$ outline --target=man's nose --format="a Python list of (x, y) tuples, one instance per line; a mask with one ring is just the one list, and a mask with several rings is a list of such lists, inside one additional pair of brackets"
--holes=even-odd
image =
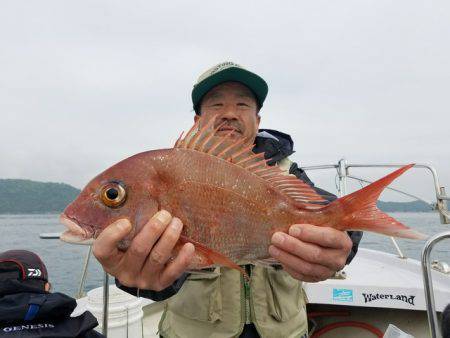
[(230, 105), (228, 106), (226, 106), (222, 114), (221, 113), (221, 118), (225, 120), (236, 120), (238, 119), (237, 115), (238, 113), (236, 108)]

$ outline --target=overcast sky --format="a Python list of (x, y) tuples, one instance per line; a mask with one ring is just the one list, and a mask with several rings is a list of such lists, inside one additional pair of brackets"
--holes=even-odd
[[(190, 92), (198, 75), (216, 63), (227, 60), (239, 63), (261, 75), (269, 83), (269, 94), (262, 111), (262, 127), (281, 130), (292, 135), (297, 153), (292, 157), (303, 166), (335, 163), (343, 156), (353, 163), (429, 163), (436, 167), (442, 184), (450, 188), (450, 2), (446, 1), (214, 1), (12, 1), (1, 1), (0, 22), (0, 178), (25, 178), (42, 181), (65, 182), (81, 188), (95, 175), (121, 159), (144, 150), (170, 147), (181, 131), (190, 127), (193, 119)], [(434, 193), (430, 175), (423, 170), (406, 174), (395, 185), (430, 200)], [(317, 185), (333, 190), (335, 173), (312, 173)], [(387, 171), (352, 170), (355, 175), (377, 178)]]

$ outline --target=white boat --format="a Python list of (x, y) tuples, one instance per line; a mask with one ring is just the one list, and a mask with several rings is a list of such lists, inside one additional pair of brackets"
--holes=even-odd
[[(310, 337), (316, 338), (345, 337), (351, 338), (382, 337), (389, 325), (392, 324), (416, 338), (440, 337), (440, 314), (450, 301), (450, 268), (446, 262), (429, 262), (430, 251), (437, 242), (445, 238), (450, 238), (450, 230), (432, 237), (427, 243), (422, 255), (422, 262), (404, 256), (395, 239), (391, 238), (398, 254), (394, 255), (380, 251), (361, 248), (352, 262), (332, 278), (318, 283), (305, 283), (304, 287), (308, 300), (308, 315), (310, 322)], [(114, 285), (107, 288), (100, 288), (89, 291), (87, 297), (78, 298), (78, 306), (74, 314), (90, 309), (97, 317), (100, 323), (99, 330), (108, 333), (108, 337), (157, 337), (157, 326), (164, 304), (145, 299), (138, 299), (119, 290)], [(404, 164), (373, 165), (348, 164), (344, 159), (337, 164), (302, 168), (306, 170), (332, 169), (338, 172), (340, 195), (345, 195), (347, 190), (346, 183), (348, 179), (356, 179), (362, 182), (369, 182), (349, 174), (350, 168), (399, 167)], [(436, 171), (428, 165), (416, 165), (415, 168), (427, 168), (433, 177), (436, 194), (436, 208), (443, 224), (450, 224), (450, 214), (447, 208), (448, 197), (439, 183)], [(91, 249), (89, 250), (80, 287), (81, 294)], [(104, 285), (109, 282), (106, 276)], [(109, 312), (108, 316), (102, 315)]]

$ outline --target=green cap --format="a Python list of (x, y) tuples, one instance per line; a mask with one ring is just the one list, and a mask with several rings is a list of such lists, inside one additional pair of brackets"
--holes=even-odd
[(194, 109), (197, 115), (199, 112), (199, 105), (204, 95), (214, 87), (222, 83), (230, 81), (240, 82), (247, 87), (253, 92), (260, 107), (262, 106), (268, 92), (268, 85), (260, 76), (247, 70), (238, 64), (231, 62), (223, 62), (212, 67), (202, 74), (201, 74), (193, 88), (192, 93), (192, 100)]

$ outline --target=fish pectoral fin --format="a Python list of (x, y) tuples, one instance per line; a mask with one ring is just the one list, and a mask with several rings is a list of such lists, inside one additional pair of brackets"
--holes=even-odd
[(207, 262), (211, 265), (217, 265), (226, 267), (237, 270), (244, 275), (245, 278), (248, 278), (248, 276), (244, 269), (238, 265), (230, 259), (224, 255), (200, 243), (187, 238), (183, 236), (180, 236), (180, 241), (184, 242), (188, 242), (192, 243), (195, 247), (196, 253), (198, 255), (202, 255), (206, 262)]

